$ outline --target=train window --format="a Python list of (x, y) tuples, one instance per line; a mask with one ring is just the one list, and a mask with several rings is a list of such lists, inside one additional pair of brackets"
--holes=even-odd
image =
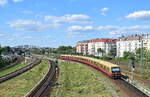
[(120, 67), (112, 67), (111, 70), (112, 68), (112, 73), (116, 73), (120, 72)]

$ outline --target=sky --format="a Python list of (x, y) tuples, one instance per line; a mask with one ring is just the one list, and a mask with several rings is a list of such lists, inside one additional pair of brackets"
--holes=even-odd
[(117, 38), (123, 35), (128, 36), (126, 35), (143, 34), (150, 34), (150, 0), (0, 0), (0, 45), (5, 46), (29, 45), (34, 45), (44, 47), (57, 47), (63, 45), (68, 45), (75, 46), (77, 41), (99, 38)]

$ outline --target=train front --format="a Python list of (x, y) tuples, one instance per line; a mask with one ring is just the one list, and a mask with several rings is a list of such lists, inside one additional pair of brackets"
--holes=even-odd
[(112, 76), (110, 77), (115, 78), (120, 78), (121, 76), (121, 71), (120, 67), (111, 67)]

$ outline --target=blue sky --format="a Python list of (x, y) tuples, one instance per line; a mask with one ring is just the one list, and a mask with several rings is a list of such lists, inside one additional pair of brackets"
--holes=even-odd
[(128, 35), (137, 34), (150, 33), (150, 0), (0, 0), (0, 44), (3, 46), (7, 45), (11, 46), (24, 45), (26, 44), (31, 45), (44, 46), (53, 47), (57, 47), (61, 45), (68, 45), (75, 46), (77, 41), (89, 39), (100, 38), (115, 38), (119, 37), (123, 35)]

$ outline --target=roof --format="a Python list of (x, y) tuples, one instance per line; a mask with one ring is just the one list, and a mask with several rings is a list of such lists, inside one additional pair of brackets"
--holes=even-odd
[(87, 40), (90, 42), (116, 42), (117, 40), (118, 39), (113, 39), (105, 38), (101, 38), (103, 39), (99, 39)]
[(88, 43), (88, 40), (84, 40), (83, 41), (79, 41), (76, 43)]
[(116, 42), (118, 40), (116, 39), (103, 38), (100, 38), (102, 39), (96, 38), (98, 39), (86, 40), (76, 42), (78, 43), (83, 43), (96, 42)]
[(70, 56), (80, 58), (82, 58), (92, 60), (98, 63), (105, 65), (105, 66), (110, 68), (111, 67), (120, 67), (117, 65), (112, 63), (99, 59), (88, 57), (83, 56), (71, 55), (61, 55), (63, 56), (67, 56), (65, 57)]
[(118, 37), (118, 41), (122, 41), (135, 40), (140, 40), (144, 38), (144, 37), (148, 35), (146, 34), (139, 35), (135, 34), (137, 35), (125, 36), (127, 37), (123, 36), (119, 38)]

